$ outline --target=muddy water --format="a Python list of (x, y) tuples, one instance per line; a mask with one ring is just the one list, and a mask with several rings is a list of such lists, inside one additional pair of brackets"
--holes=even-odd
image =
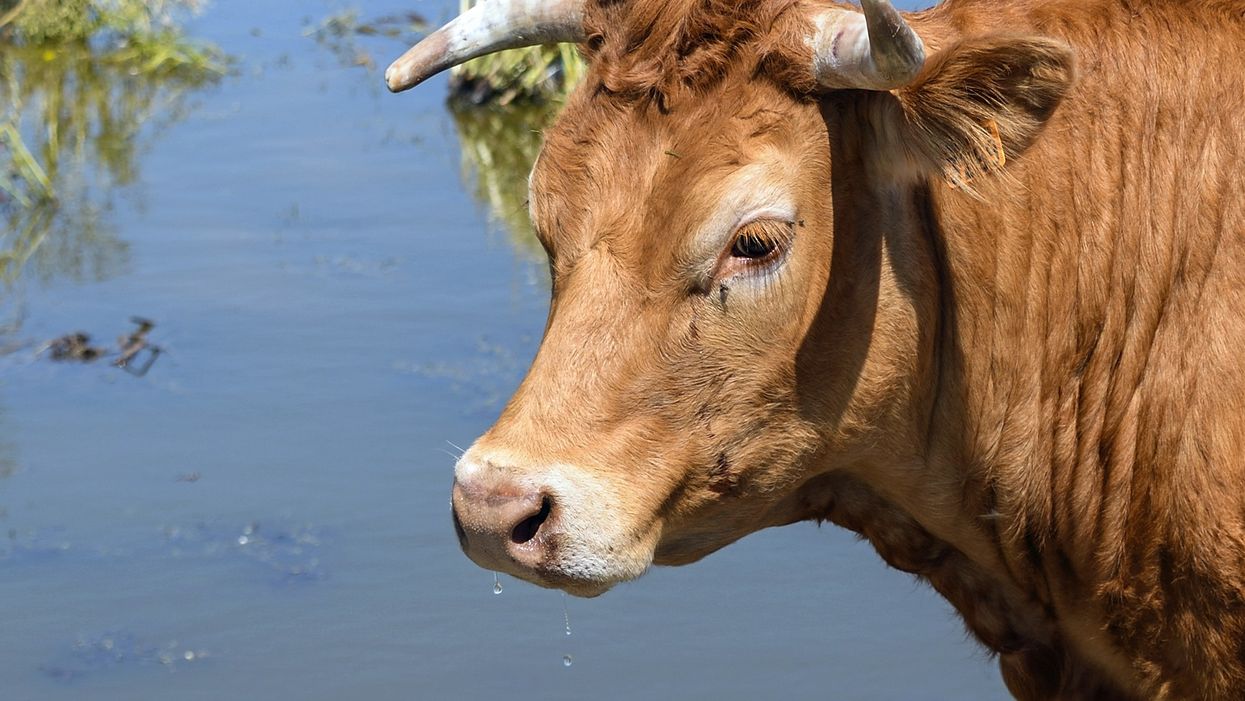
[[(235, 74), (216, 84), (186, 88), (174, 118), (154, 110), (136, 137), (129, 177), (101, 185), (83, 223), (70, 223), (3, 293), (0, 378), (0, 693), (4, 699), (757, 699), (988, 699), (1004, 695), (992, 664), (969, 643), (947, 606), (839, 529), (800, 525), (758, 534), (692, 567), (660, 571), (597, 600), (568, 600), (502, 576), (503, 592), (458, 552), (447, 512), (453, 453), (489, 425), (534, 351), (548, 302), (539, 254), (476, 197), (490, 190), (462, 174), (460, 138), (477, 148), (501, 147), (506, 121), (457, 123), (443, 104), (443, 80), (396, 98), (382, 92), (377, 72), (348, 65), (304, 36), (305, 20), (341, 8), (339, 3), (217, 2), (191, 29), (236, 57)], [(107, 345), (131, 329), (131, 314), (155, 320), (149, 339), (164, 351), (146, 377), (134, 377), (104, 363), (57, 364), (33, 357), (38, 342), (81, 329)], [(89, 153), (77, 167), (85, 183), (103, 177)], [(361, 15), (411, 8), (370, 2)], [(397, 45), (368, 44), (382, 63)], [(517, 172), (484, 174), (502, 183), (524, 177)], [(441, 18), (450, 4), (415, 5)]]

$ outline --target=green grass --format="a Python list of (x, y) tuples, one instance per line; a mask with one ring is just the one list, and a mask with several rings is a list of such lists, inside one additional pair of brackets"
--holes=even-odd
[(1, 9), (0, 26), (5, 30), (4, 41), (7, 45), (51, 47), (75, 43), (90, 43), (94, 48), (114, 61), (139, 66), (143, 72), (183, 69), (224, 71), (226, 66), (221, 55), (212, 46), (191, 41), (181, 30), (180, 21), (202, 9), (203, 0), (16, 0), (9, 0)]
[[(562, 44), (521, 48), (483, 56), (451, 69), (451, 98), (473, 104), (509, 104), (513, 102), (535, 102), (562, 97), (582, 79), (585, 65), (574, 45)], [(422, 16), (410, 13), (364, 20), (357, 9), (349, 8), (335, 13), (304, 29), (304, 33), (332, 52), (343, 65), (377, 70), (382, 64), (359, 39), (377, 37), (392, 39), (404, 46), (415, 43), (432, 28)], [(460, 0), (460, 13), (470, 9), (476, 0)], [(382, 61), (392, 56), (381, 56)]]
[[(40, 268), (43, 275), (64, 274), (77, 278), (104, 276), (125, 258), (125, 245), (107, 225), (104, 214), (112, 207), (113, 190), (137, 180), (137, 159), (145, 133), (185, 114), (184, 98), (192, 91), (221, 77), (228, 69), (228, 61), (215, 47), (189, 40), (178, 23), (200, 9), (202, 0), (0, 0), (0, 222), (0, 281), (11, 285), (28, 266)], [(73, 161), (76, 167), (62, 168), (65, 160)], [(81, 176), (84, 171), (96, 174), (88, 179)]]
[[(451, 84), (456, 96), (477, 104), (484, 103), (504, 105), (517, 101), (538, 101), (561, 98), (583, 79), (586, 64), (573, 44), (560, 44), (519, 48), (483, 56), (455, 67), (451, 71)], [(475, 4), (475, 0), (460, 0), (460, 11), (464, 12)]]

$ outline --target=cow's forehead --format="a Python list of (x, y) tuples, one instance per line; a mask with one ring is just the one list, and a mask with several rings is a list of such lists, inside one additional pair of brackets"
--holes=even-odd
[(760, 81), (727, 81), (695, 104), (685, 102), (677, 111), (666, 112), (638, 101), (620, 104), (598, 94), (575, 94), (549, 132), (531, 177), (531, 214), (540, 236), (562, 256), (571, 256), (605, 242), (620, 255), (632, 254), (648, 261), (686, 257), (690, 250), (746, 212), (770, 204), (792, 210), (789, 181), (799, 169), (802, 149), (806, 148), (816, 108)]

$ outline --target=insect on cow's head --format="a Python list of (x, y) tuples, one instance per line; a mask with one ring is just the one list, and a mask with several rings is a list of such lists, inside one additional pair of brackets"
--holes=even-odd
[(922, 38), (886, 0), (864, 0), (862, 10), (792, 0), (485, 0), (408, 51), (385, 74), (390, 89), (403, 90), (448, 67), (499, 49), (556, 41), (579, 41), (590, 70), (552, 127), (531, 175), (531, 216), (550, 259), (553, 293), (546, 333), (530, 371), (498, 420), (458, 461), (453, 492), (454, 523), (464, 550), (479, 565), (581, 595), (595, 595), (658, 564), (689, 563), (759, 528), (817, 517), (820, 476), (912, 448), (912, 425), (920, 422), (932, 335), (923, 323), (936, 303), (920, 291), (931, 282), (894, 262), (928, 258), (928, 248), (895, 234), (920, 228), (895, 202), (905, 197), (889, 183), (935, 173), (955, 180), (1003, 164), (994, 152), (1022, 150), (1057, 101), (1070, 73), (1066, 49), (1036, 40), (987, 40), (927, 61)]

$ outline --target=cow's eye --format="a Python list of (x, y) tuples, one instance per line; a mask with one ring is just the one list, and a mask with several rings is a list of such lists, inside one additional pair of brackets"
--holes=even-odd
[(765, 258), (777, 249), (777, 242), (763, 237), (753, 232), (744, 232), (736, 237), (732, 246), (731, 255), (738, 258), (757, 259)]
[(795, 227), (793, 223), (779, 219), (758, 219), (740, 226), (736, 231), (727, 249), (722, 252), (712, 275), (712, 279), (721, 280), (742, 275), (750, 276), (764, 274), (778, 266), (791, 246), (795, 236)]
[(751, 222), (740, 227), (736, 232), (731, 244), (729, 256), (736, 260), (738, 264), (751, 265), (768, 263), (777, 258), (786, 250), (794, 236), (794, 226), (788, 221), (766, 219)]

